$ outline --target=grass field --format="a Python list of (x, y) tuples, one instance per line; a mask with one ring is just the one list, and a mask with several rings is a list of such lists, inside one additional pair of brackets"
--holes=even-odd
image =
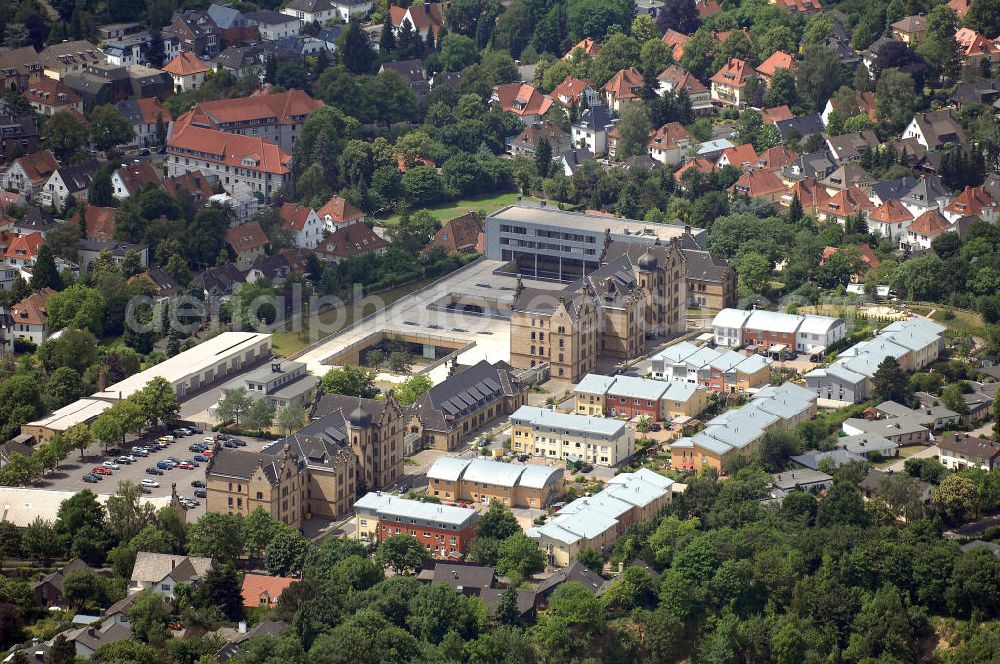
[[(275, 331), (272, 335), (272, 352), (281, 357), (288, 357), (300, 351), (310, 343), (308, 326), (302, 332), (285, 331)], [(377, 294), (388, 306), (408, 294), (425, 286), (430, 283), (433, 279), (425, 279), (381, 292)], [(317, 315), (321, 323), (330, 324), (336, 321), (336, 310), (328, 309)], [(353, 323), (355, 315), (354, 307), (348, 302), (343, 325), (345, 327)], [(367, 315), (375, 312), (367, 308), (362, 314)]]
[[(427, 209), (434, 217), (443, 222), (455, 217), (471, 212), (484, 211), (487, 215), (500, 208), (517, 202), (519, 194), (512, 192), (464, 199), (433, 207)], [(390, 227), (397, 225), (400, 219), (399, 213), (384, 217), (374, 217), (375, 225)], [(538, 200), (531, 197), (521, 197), (525, 200)]]

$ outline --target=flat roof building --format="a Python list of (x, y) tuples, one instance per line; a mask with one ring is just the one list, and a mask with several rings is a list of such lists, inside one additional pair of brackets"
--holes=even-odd
[(84, 398), (71, 403), (57, 410), (45, 417), (28, 423), (21, 426), (21, 433), (33, 436), (40, 442), (48, 441), (57, 433), (61, 433), (77, 424), (88, 424), (113, 405), (109, 402), (96, 399)]
[(524, 453), (564, 461), (582, 461), (605, 466), (615, 466), (634, 454), (634, 431), (622, 420), (586, 415), (566, 414), (547, 409), (530, 406), (521, 406), (510, 418), (512, 426), (511, 444), (514, 454)]

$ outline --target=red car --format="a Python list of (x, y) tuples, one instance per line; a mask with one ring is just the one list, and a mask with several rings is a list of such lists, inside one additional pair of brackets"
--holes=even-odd
[(201, 453), (205, 458), (212, 458), (212, 457), (214, 453), (210, 450), (206, 450)]
[(195, 467), (191, 464), (186, 462), (181, 462), (175, 467), (182, 469), (192, 469)]
[(95, 474), (104, 475), (112, 475), (113, 471), (112, 470), (102, 466), (98, 466), (93, 468), (91, 472)]

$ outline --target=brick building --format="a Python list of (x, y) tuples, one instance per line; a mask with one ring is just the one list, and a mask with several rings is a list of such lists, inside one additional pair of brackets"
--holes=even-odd
[(707, 404), (707, 391), (696, 384), (676, 381), (672, 382), (622, 375), (612, 377), (589, 373), (576, 387), (576, 414), (631, 418), (646, 417), (652, 422), (669, 421), (679, 417), (695, 417), (703, 411)]
[(406, 534), (416, 537), (435, 558), (461, 558), (467, 550), (469, 543), (474, 536), (479, 514), (474, 509), (411, 500), (379, 492), (369, 492), (353, 504), (357, 517), (356, 540), (381, 541), (395, 535)]

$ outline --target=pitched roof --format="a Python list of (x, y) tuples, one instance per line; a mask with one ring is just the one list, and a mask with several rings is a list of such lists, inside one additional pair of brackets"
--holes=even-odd
[(855, 187), (851, 187), (847, 189), (839, 191), (821, 204), (816, 208), (821, 212), (840, 217), (847, 217), (871, 209), (873, 205), (865, 194), (859, 189)]
[(145, 160), (137, 164), (131, 163), (123, 166), (115, 171), (115, 172), (121, 180), (130, 196), (134, 196), (138, 193), (149, 183), (160, 184), (160, 178), (158, 174), (151, 164)]
[(775, 0), (775, 4), (784, 8), (790, 13), (804, 13), (817, 10), (822, 7), (820, 0)]
[(974, 437), (968, 434), (953, 432), (940, 437), (936, 442), (940, 449), (952, 452), (958, 452), (970, 458), (991, 460), (1000, 457), (1000, 444), (989, 439)]
[(672, 122), (664, 125), (654, 131), (650, 132), (647, 145), (651, 149), (670, 149), (683, 146), (689, 144), (693, 141), (693, 136), (687, 131), (685, 127), (678, 122)]
[(38, 54), (32, 46), (26, 46), (8, 50), (0, 54), (0, 70), (7, 70), (11, 69), (16, 70), (22, 75), (28, 75), (33, 72), (41, 73), (40, 64), (40, 60)]
[(276, 145), (258, 137), (246, 136), (182, 124), (178, 121), (174, 123), (173, 133), (167, 142), (167, 151), (179, 154), (197, 153), (200, 158), (221, 163), (236, 168), (251, 169), (256, 171), (280, 175), (288, 174), (292, 156)]
[[(93, 239), (100, 239), (109, 240), (113, 239), (115, 227), (115, 212), (116, 208), (92, 206), (87, 206), (84, 210), (84, 223), (87, 237)], [(71, 219), (71, 223), (79, 224), (80, 216), (79, 211), (76, 211)]]
[(884, 202), (869, 215), (869, 219), (875, 221), (885, 224), (894, 224), (903, 223), (914, 219), (912, 213), (896, 199), (891, 199)]
[(295, 231), (299, 231), (303, 230), (313, 210), (308, 207), (286, 202), (282, 206), (279, 211), (279, 217), (280, 223), (284, 228)]
[[(436, 35), (442, 26), (446, 25), (446, 9), (450, 3), (426, 3), (422, 5), (415, 5), (410, 8), (410, 20), (416, 30), (422, 33), (426, 33), (428, 29), (432, 30)], [(392, 6), (390, 8), (390, 16), (392, 23), (395, 27), (400, 28), (407, 13), (407, 8)]]
[(585, 37), (570, 49), (562, 58), (564, 60), (570, 60), (577, 49), (581, 49), (585, 55), (592, 57), (597, 57), (601, 52), (601, 45), (597, 42), (589, 37)]
[(243, 123), (278, 124), (302, 124), (304, 118), (324, 104), (321, 100), (314, 99), (302, 90), (292, 89), (285, 92), (240, 98), (206, 101), (196, 104), (190, 111), (179, 118), (179, 122), (189, 122), (193, 126), (215, 129), (224, 129), (231, 125)]
[(928, 237), (935, 237), (951, 229), (951, 225), (936, 207), (918, 216), (908, 228), (908, 233), (919, 234)]
[[(860, 260), (872, 268), (878, 268), (880, 265), (880, 260), (875, 254), (870, 245), (866, 243), (862, 243), (854, 247), (859, 255)], [(824, 247), (820, 263), (821, 267), (827, 259), (840, 251), (840, 248), (831, 246)]]
[(836, 136), (831, 136), (827, 139), (833, 156), (841, 161), (860, 158), (866, 148), (877, 148), (881, 143), (873, 130), (863, 130)]
[(552, 100), (527, 83), (508, 83), (494, 86), (493, 93), (502, 109), (520, 116), (527, 115), (544, 115), (552, 105)]
[(176, 197), (181, 190), (185, 190), (193, 195), (195, 202), (206, 201), (215, 193), (207, 178), (202, 174), (200, 170), (196, 170), (191, 172), (169, 177), (164, 179), (161, 184), (163, 190), (172, 196)]
[(545, 121), (527, 126), (512, 140), (515, 145), (525, 146), (535, 149), (543, 137), (548, 139), (551, 144), (561, 144), (568, 143), (568, 135), (556, 124)]
[(674, 174), (675, 180), (680, 181), (687, 170), (695, 170), (703, 174), (710, 173), (716, 169), (715, 161), (700, 157), (685, 162)]
[(15, 259), (25, 261), (33, 260), (44, 241), (42, 234), (38, 232), (24, 234), (15, 236), (10, 240), (4, 253), (2, 258), (9, 259)]
[(21, 168), (29, 179), (34, 184), (40, 184), (49, 178), (59, 167), (58, 163), (51, 152), (47, 150), (43, 150), (38, 152), (18, 158), (15, 163), (19, 164)]
[(322, 242), (315, 249), (317, 253), (325, 254), (339, 258), (361, 255), (387, 247), (388, 243), (374, 232), (367, 224), (361, 222), (336, 228), (334, 233), (324, 238)]
[(948, 0), (947, 6), (955, 11), (960, 19), (964, 18), (967, 14), (972, 3), (972, 0)]
[(253, 221), (226, 230), (226, 242), (238, 253), (249, 250), (262, 248), (266, 246), (269, 240), (257, 221)]
[(757, 160), (757, 155), (752, 145), (748, 143), (742, 145), (726, 148), (720, 156), (716, 163), (720, 162), (724, 156), (730, 165), (737, 167), (746, 167), (753, 166)]
[(892, 29), (905, 33), (910, 33), (925, 32), (927, 29), (927, 20), (925, 16), (921, 15), (911, 15), (903, 18), (891, 24)]
[(563, 81), (553, 88), (550, 94), (553, 100), (558, 102), (563, 103), (559, 98), (564, 97), (574, 101), (568, 102), (571, 104), (580, 98), (588, 87), (593, 87), (589, 80), (567, 76)]
[(336, 195), (330, 198), (317, 212), (319, 217), (338, 223), (343, 223), (360, 220), (364, 219), (364, 213), (344, 198)]
[(677, 65), (670, 65), (659, 74), (658, 80), (668, 85), (673, 91), (686, 90), (689, 94), (695, 94), (707, 92), (707, 88), (695, 77), (688, 71)]
[(962, 215), (971, 215), (980, 216), (984, 210), (991, 209), (996, 210), (1000, 205), (993, 198), (983, 185), (976, 187), (967, 187), (952, 200), (943, 210)]
[(671, 28), (666, 31), (660, 40), (671, 49), (672, 55), (675, 62), (679, 62), (683, 56), (685, 44), (690, 40), (690, 36), (681, 33)]
[(760, 111), (761, 119), (764, 124), (775, 124), (778, 122), (792, 119), (795, 116), (787, 105), (782, 105), (776, 107), (766, 108)]
[(169, 123), (172, 119), (170, 112), (161, 105), (159, 99), (153, 97), (124, 100), (116, 103), (117, 107), (131, 124), (156, 124), (160, 116), (164, 123)]
[(61, 166), (57, 171), (68, 191), (72, 193), (76, 193), (85, 190), (89, 185), (99, 168), (99, 164), (94, 160), (66, 166)]
[(449, 431), (461, 422), (462, 418), (502, 396), (512, 396), (527, 388), (516, 381), (513, 376), (513, 368), (505, 362), (490, 363), (483, 359), (475, 365), (466, 368), (452, 375), (423, 394), (413, 405), (412, 411), (426, 428), (433, 431)]
[(763, 62), (755, 70), (764, 76), (769, 77), (774, 75), (778, 69), (792, 70), (796, 66), (792, 56), (784, 51), (778, 50), (773, 53)]
[(953, 113), (950, 108), (945, 110), (928, 112), (915, 114), (913, 119), (928, 143), (932, 148), (947, 143), (964, 143), (966, 139), (965, 133), (958, 118)]
[(46, 325), (47, 313), (46, 305), (49, 298), (56, 294), (56, 291), (47, 287), (38, 292), (34, 293), (11, 307), (11, 316), (15, 324), (40, 325)]
[(141, 551), (137, 555), (130, 578), (132, 582), (144, 583), (155, 583), (163, 579), (183, 563), (188, 563), (199, 577), (204, 575), (212, 566), (212, 558), (155, 553)]
[(242, 591), (243, 606), (247, 608), (262, 606), (273, 606), (277, 604), (282, 593), (288, 586), (300, 580), (292, 577), (277, 577), (250, 573), (246, 573), (243, 578)]
[(737, 87), (741, 87), (745, 84), (747, 80), (753, 76), (753, 70), (747, 62), (737, 58), (731, 58), (710, 78), (710, 82)]
[(130, 284), (138, 280), (145, 280), (152, 284), (158, 296), (168, 296), (178, 294), (182, 291), (182, 287), (169, 275), (158, 268), (151, 268), (145, 272), (135, 275), (128, 280)]
[(77, 40), (73, 41), (65, 41), (48, 46), (38, 54), (38, 59), (45, 69), (56, 69), (60, 66), (72, 66), (76, 69), (81, 68), (86, 65), (104, 62), (104, 56), (97, 46), (85, 40)]
[(477, 245), (480, 234), (484, 231), (482, 219), (475, 213), (470, 212), (464, 215), (450, 219), (445, 222), (429, 243), (428, 247), (442, 246), (451, 251), (459, 251), (464, 249), (473, 248)]
[(772, 172), (764, 170), (749, 169), (741, 175), (737, 181), (727, 189), (731, 195), (745, 195), (751, 198), (771, 196), (785, 192), (785, 184)]
[(209, 71), (209, 69), (192, 51), (183, 51), (161, 68), (162, 71), (177, 76), (189, 76)]
[(786, 196), (789, 201), (797, 195), (801, 204), (805, 209), (816, 208), (830, 197), (825, 188), (814, 178), (807, 178), (794, 183)]
[(644, 84), (644, 79), (637, 69), (630, 67), (629, 68), (620, 70), (600, 89), (610, 94), (614, 98), (619, 100), (626, 99), (636, 99), (641, 97), (641, 89)]
[(775, 146), (768, 149), (758, 155), (757, 164), (757, 168), (774, 173), (789, 165), (793, 164), (797, 160), (798, 156), (794, 151), (785, 146)]
[[(25, 95), (29, 101), (53, 107), (70, 105), (80, 103), (81, 99), (77, 92), (60, 81), (43, 76), (39, 80), (31, 81)], [(0, 65), (0, 69), (5, 68)]]

